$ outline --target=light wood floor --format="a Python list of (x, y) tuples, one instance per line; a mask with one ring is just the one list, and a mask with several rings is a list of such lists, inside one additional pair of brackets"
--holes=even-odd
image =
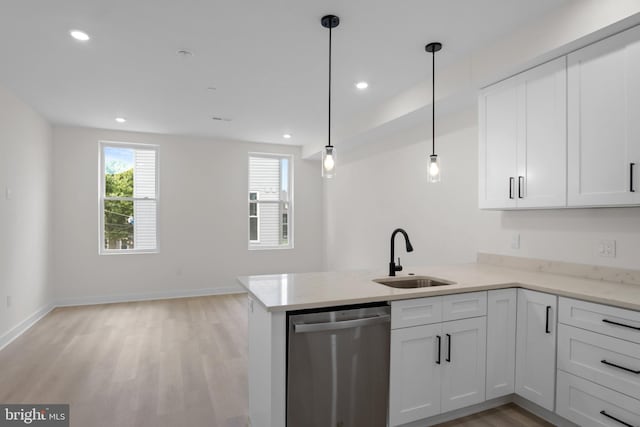
[(493, 409), (438, 425), (437, 427), (530, 427), (552, 427), (553, 425), (537, 417), (514, 404), (509, 404)]
[[(0, 352), (0, 403), (70, 403), (71, 427), (245, 427), (248, 413), (247, 366), (247, 325), (246, 294), (61, 308), (56, 309), (19, 338)], [(505, 406), (440, 425), (474, 427), (534, 427), (550, 425), (514, 405)]]
[(88, 306), (56, 309), (0, 353), (0, 403), (70, 403), (71, 427), (126, 427), (130, 426), (187, 427), (213, 426), (228, 427), (246, 426), (248, 402), (247, 379), (247, 327), (246, 294)]

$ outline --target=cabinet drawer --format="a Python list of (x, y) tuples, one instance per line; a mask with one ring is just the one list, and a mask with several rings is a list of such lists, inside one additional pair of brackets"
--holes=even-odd
[(568, 372), (628, 395), (640, 400), (640, 345), (577, 328), (560, 324), (558, 331), (558, 369)]
[(640, 343), (640, 312), (629, 310), (593, 303), (561, 297), (560, 299), (559, 318), (559, 322), (630, 341)]
[(640, 401), (565, 372), (559, 371), (557, 379), (557, 414), (581, 426), (604, 426), (621, 427), (625, 425), (640, 426)]
[(482, 291), (480, 292), (476, 292), (457, 294), (447, 295), (443, 296), (443, 300), (442, 315), (443, 321), (455, 320), (474, 317), (485, 316), (487, 311), (487, 291)]
[(391, 301), (391, 328), (395, 329), (442, 322), (442, 297), (436, 297), (422, 298), (397, 301)]

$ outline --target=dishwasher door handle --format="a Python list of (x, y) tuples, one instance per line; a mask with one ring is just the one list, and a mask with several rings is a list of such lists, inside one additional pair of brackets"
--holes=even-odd
[(303, 333), (325, 331), (330, 331), (354, 328), (390, 322), (390, 315), (386, 314), (369, 317), (342, 321), (319, 323), (293, 323), (295, 333)]

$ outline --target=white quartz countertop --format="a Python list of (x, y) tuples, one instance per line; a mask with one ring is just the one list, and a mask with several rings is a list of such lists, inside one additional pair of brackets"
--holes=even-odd
[(239, 281), (250, 294), (270, 311), (285, 311), (415, 298), (514, 287), (520, 287), (605, 304), (636, 310), (640, 310), (640, 285), (618, 283), (502, 267), (489, 264), (472, 263), (455, 265), (407, 268), (398, 277), (412, 273), (452, 281), (456, 284), (446, 286), (411, 289), (397, 289), (373, 282), (372, 279), (387, 277), (387, 271), (354, 271), (282, 274), (246, 276), (238, 277)]

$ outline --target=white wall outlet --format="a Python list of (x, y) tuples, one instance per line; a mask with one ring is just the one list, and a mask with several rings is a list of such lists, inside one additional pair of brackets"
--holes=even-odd
[(511, 242), (511, 248), (514, 249), (520, 249), (520, 234), (518, 233), (514, 233), (516, 234), (513, 234)]
[(597, 252), (600, 257), (612, 257), (612, 258), (616, 257), (616, 240), (600, 240), (597, 245)]

